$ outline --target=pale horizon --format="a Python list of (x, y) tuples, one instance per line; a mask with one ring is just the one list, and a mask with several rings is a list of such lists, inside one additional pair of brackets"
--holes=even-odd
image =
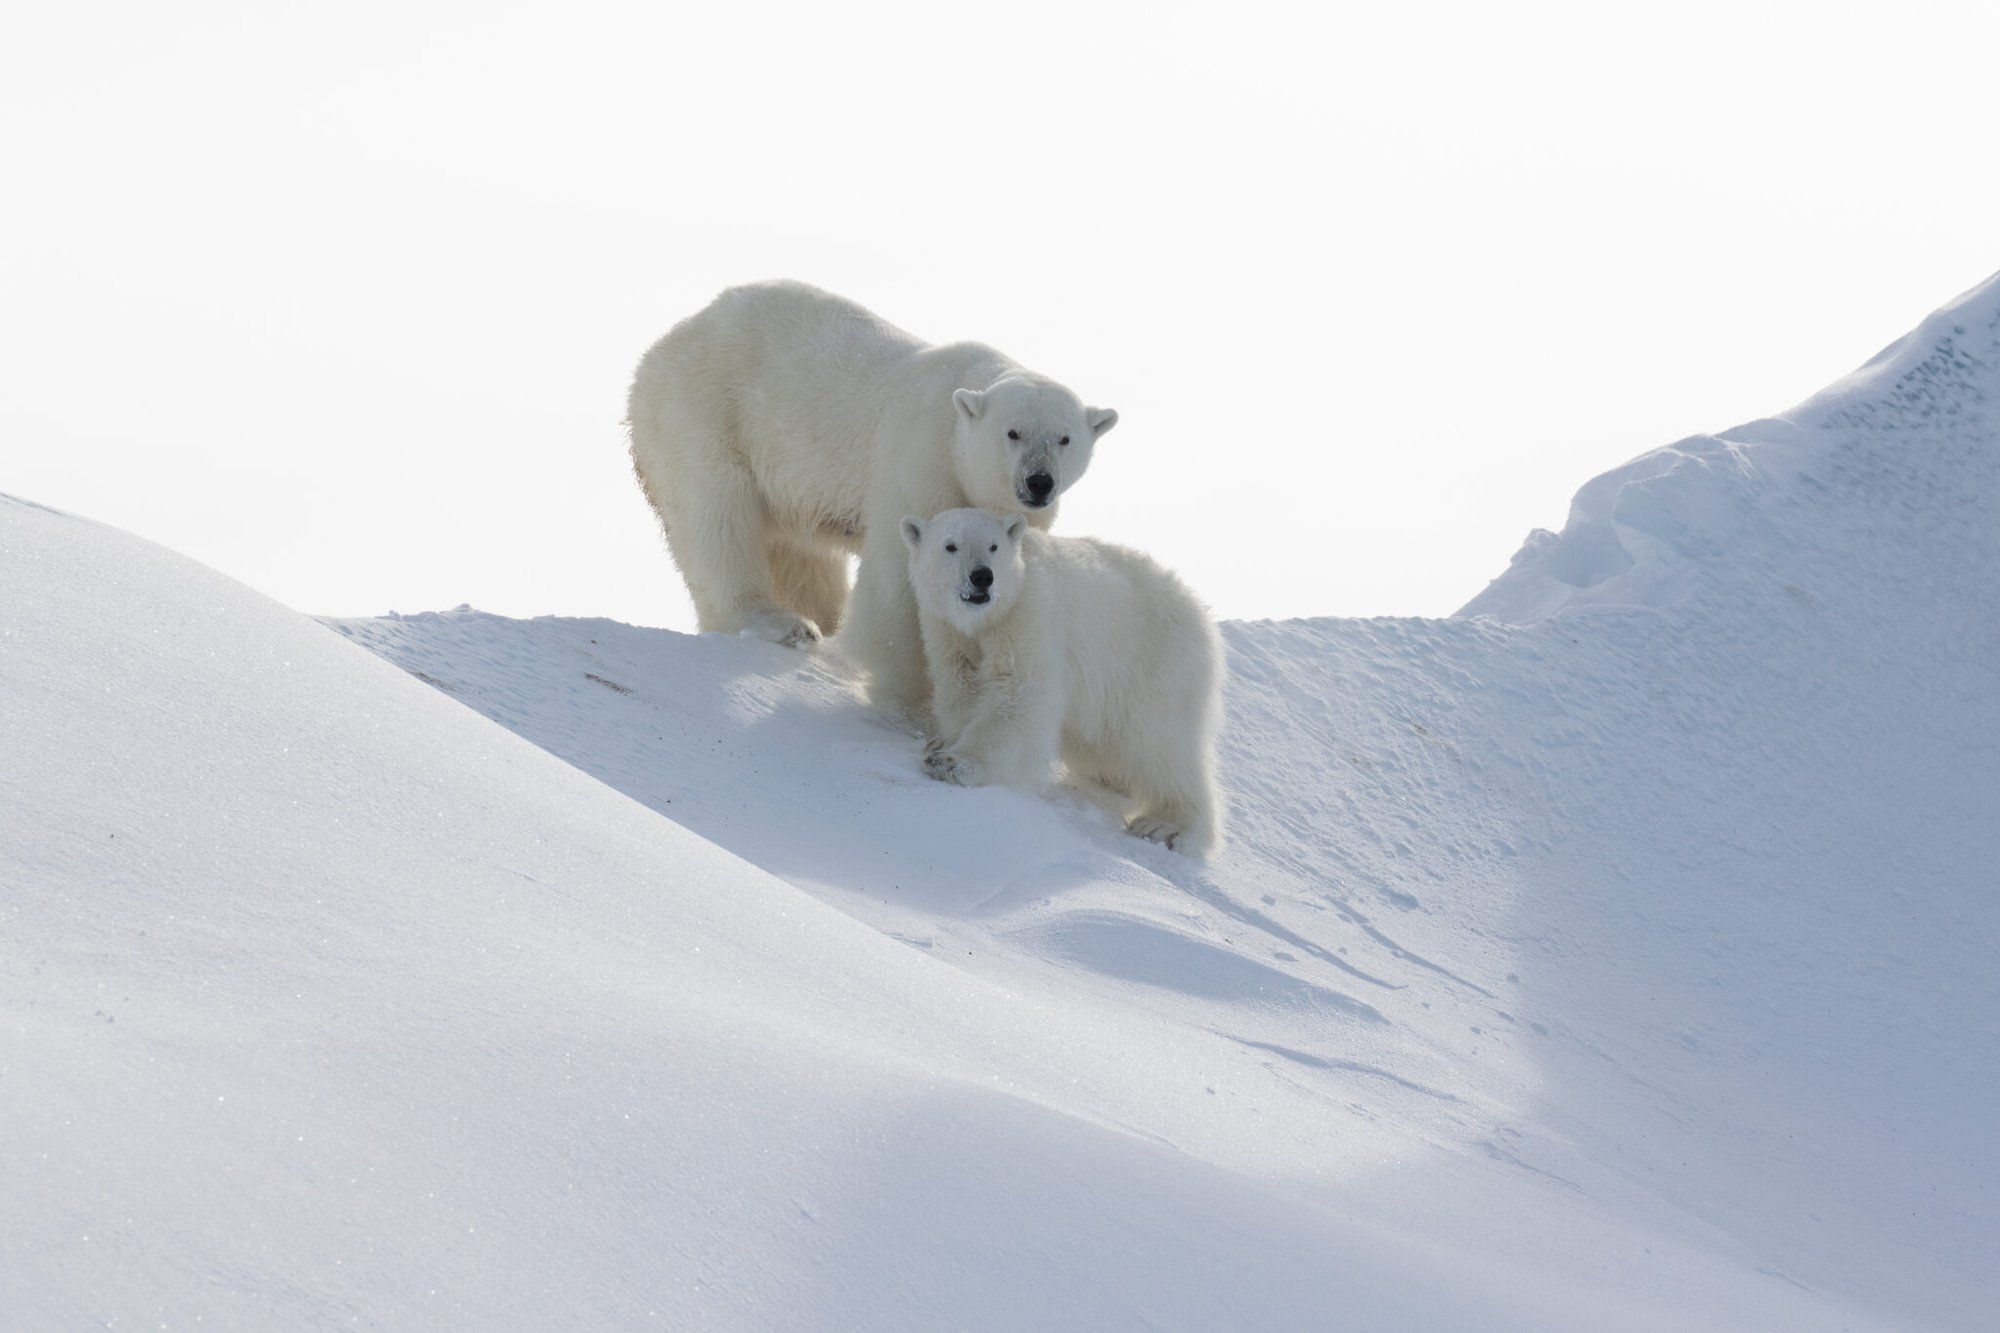
[(1294, 18), (1287, 10), (1034, 10), (988, 25), (917, 7), (747, 16), (717, 7), (360, 7), (333, 16), (221, 3), (182, 11), (34, 12), (0, 65), (0, 129), (19, 200), (3, 287), (5, 491), (135, 531), (315, 615), (475, 607), (510, 615), (589, 615), (691, 630), (693, 614), (626, 462), (622, 396), (645, 346), (728, 284), (789, 275), (849, 296), (923, 338), (979, 338), (1122, 415), (1065, 505), (1060, 528), (1137, 545), (1179, 570), (1221, 617), (1448, 614), (1479, 593), (1534, 527), (1557, 528), (1578, 485), (1645, 450), (1783, 411), (1839, 378), (2000, 265), (2000, 184), (1980, 168), (1978, 129), (1938, 108), (1949, 89), (1980, 87), (1997, 20), (1980, 6), (1939, 6), (1894, 24), (1791, 8), (1678, 10), (1671, 31), (1579, 6)]

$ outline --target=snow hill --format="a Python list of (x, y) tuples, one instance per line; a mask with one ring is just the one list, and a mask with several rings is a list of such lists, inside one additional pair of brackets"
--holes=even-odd
[(1232, 848), (1208, 868), (1124, 836), (1081, 792), (1051, 800), (926, 782), (916, 740), (873, 717), (836, 658), (598, 621), (502, 619), (470, 611), (320, 624), (139, 539), (14, 499), (0, 508), (0, 1328), (1914, 1330), (1992, 1327), (2000, 1197), (1993, 1105), (2000, 1092), (2000, 667), (1992, 588), (2000, 569), (2000, 277), (1785, 417), (1659, 449), (1584, 486), (1561, 534), (1539, 534), (1458, 618), (1228, 624)]

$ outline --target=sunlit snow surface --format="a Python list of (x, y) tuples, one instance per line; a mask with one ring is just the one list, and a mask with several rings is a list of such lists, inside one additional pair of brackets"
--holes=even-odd
[(2000, 1090), (2000, 625), (1999, 284), (1989, 282), (1819, 398), (1782, 417), (1654, 452), (1583, 487), (1563, 534), (1538, 534), (1459, 619), (1228, 624), (1232, 848), (1207, 868), (1127, 837), (1083, 795), (951, 789), (921, 776), (918, 740), (870, 714), (838, 659), (742, 640), (464, 611), (317, 624), (152, 545), (17, 500), (0, 509), (0, 1324), (10, 1327), (1693, 1329), (1982, 1329), (2000, 1297), (1994, 1102)]

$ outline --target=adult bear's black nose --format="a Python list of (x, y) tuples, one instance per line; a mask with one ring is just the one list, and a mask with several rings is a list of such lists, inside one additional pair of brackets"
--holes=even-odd
[(1037, 472), (1026, 478), (1026, 485), (1031, 495), (1038, 500), (1046, 499), (1054, 487), (1054, 478), (1048, 472)]
[(994, 579), (993, 570), (984, 566), (974, 567), (968, 578), (975, 588), (982, 589), (989, 589)]

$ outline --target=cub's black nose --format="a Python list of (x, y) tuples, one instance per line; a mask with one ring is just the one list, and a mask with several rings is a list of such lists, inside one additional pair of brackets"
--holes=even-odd
[(1037, 499), (1046, 499), (1054, 487), (1054, 478), (1046, 472), (1038, 472), (1026, 478), (1026, 485), (1031, 495)]
[(982, 589), (989, 589), (994, 579), (993, 570), (984, 566), (974, 567), (968, 578), (975, 588)]

